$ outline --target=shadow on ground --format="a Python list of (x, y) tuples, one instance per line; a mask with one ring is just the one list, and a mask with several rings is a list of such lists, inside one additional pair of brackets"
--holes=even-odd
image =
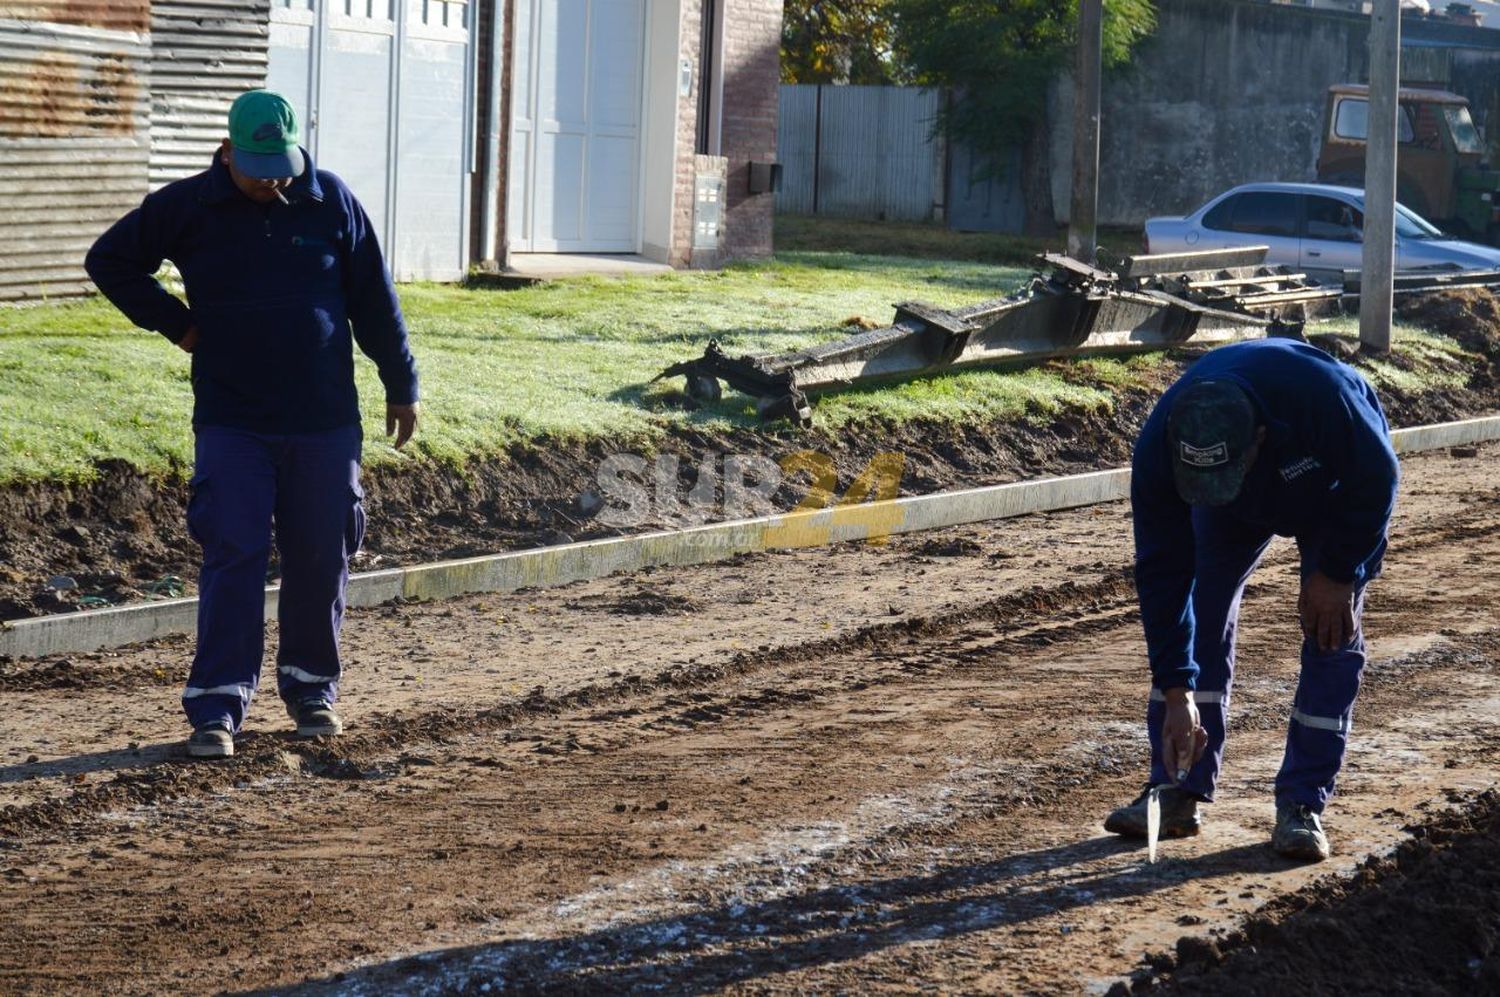
[[(955, 866), (927, 876), (893, 878), (709, 908), (653, 920), (628, 922), (554, 938), (524, 939), (430, 952), (274, 991), (279, 994), (477, 992), (482, 985), (523, 991), (612, 992), (646, 989), (697, 994), (781, 973), (849, 963), (900, 945), (959, 937), (1174, 887), (1181, 883), (1285, 865), (1260, 844), (1239, 846), (1177, 862), (1100, 873), (1089, 867), (1095, 861), (1139, 849), (1140, 844), (1107, 836), (982, 863)], [(1030, 877), (1046, 874), (1039, 885)]]

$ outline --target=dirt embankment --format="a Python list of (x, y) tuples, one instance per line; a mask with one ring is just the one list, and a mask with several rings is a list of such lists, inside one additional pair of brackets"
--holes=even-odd
[[(192, 592), (199, 553), (183, 526), (187, 489), (181, 478), (162, 482), (117, 462), (104, 465), (94, 482), (76, 487), (34, 482), (0, 489), (0, 620)], [(429, 464), (374, 470), (365, 479), (370, 530), (356, 568), (362, 570), (585, 539), (622, 532), (599, 522), (589, 500), (601, 463), (612, 454), (642, 449), (630, 442), (540, 442), (516, 447), (496, 458), (473, 461), (461, 471)], [(1117, 466), (1127, 461), (1134, 435), (1174, 368), (1165, 372), (1161, 382), (1118, 392), (1113, 412), (1075, 408), (1045, 420), (963, 425), (927, 422), (862, 426), (859, 432), (796, 431), (780, 426), (730, 432), (681, 431), (656, 444), (659, 452), (679, 454), (681, 494), (692, 490), (698, 467), (726, 454), (766, 456), (778, 462), (799, 451), (814, 451), (833, 460), (840, 494), (881, 452), (902, 454), (901, 491), (909, 494)], [(1500, 306), (1490, 291), (1462, 291), (1401, 306), (1401, 319), (1435, 328), (1477, 355), (1465, 388), (1436, 390), (1385, 388), (1381, 395), (1393, 425), (1413, 425), (1490, 413), (1500, 406)], [(777, 509), (792, 509), (805, 496), (813, 475), (806, 471), (788, 475), (773, 499)], [(640, 529), (676, 525), (669, 516), (637, 523)], [(1082, 369), (1061, 362), (1057, 371), (1083, 381)], [(1325, 348), (1347, 350), (1347, 342), (1313, 336)], [(1413, 364), (1397, 353), (1389, 361), (1409, 369)], [(1177, 357), (1184, 367), (1194, 355), (1185, 351)]]
[(1284, 992), (1386, 994), (1437, 993), (1500, 993), (1500, 796), (1493, 791), (1483, 794), (1471, 807), (1411, 828), (1412, 837), (1387, 857), (1370, 856), (1351, 880), (1316, 884), (1274, 902), (1220, 942), (1189, 935), (1179, 942), (1175, 956), (1161, 956), (1155, 967), (1163, 974), (1161, 987), (1136, 986), (1131, 990), (1173, 994), (1251, 995)]

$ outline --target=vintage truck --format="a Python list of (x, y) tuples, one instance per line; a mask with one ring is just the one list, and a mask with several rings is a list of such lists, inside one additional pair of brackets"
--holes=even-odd
[[(1441, 90), (1403, 87), (1399, 92), (1398, 137), (1398, 201), (1446, 230), (1463, 237), (1500, 246), (1500, 172), (1487, 161), (1486, 146), (1470, 115), (1468, 100), (1459, 95)], [(1340, 83), (1328, 89), (1317, 170), (1319, 182), (1362, 187), (1368, 126), (1368, 86)]]

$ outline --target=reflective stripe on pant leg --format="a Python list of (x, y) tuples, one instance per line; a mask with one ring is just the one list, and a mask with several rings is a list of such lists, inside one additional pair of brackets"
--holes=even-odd
[(317, 684), (335, 683), (339, 676), (326, 676), (318, 675), (290, 665), (281, 665), (277, 667), (279, 674), (303, 683)]
[[(1229, 701), (1229, 693), (1225, 691), (1216, 691), (1194, 690), (1192, 694), (1193, 701), (1200, 706), (1208, 704), (1227, 706)], [(1150, 700), (1160, 702), (1166, 702), (1165, 694), (1161, 690), (1153, 688), (1150, 694)]]
[(209, 687), (190, 685), (184, 688), (181, 698), (182, 705), (190, 724), (195, 727), (214, 721), (222, 721), (227, 723), (231, 731), (238, 732), (256, 690), (256, 683), (235, 683)]

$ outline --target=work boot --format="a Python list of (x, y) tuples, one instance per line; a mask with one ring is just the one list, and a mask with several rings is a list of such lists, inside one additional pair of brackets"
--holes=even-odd
[(187, 753), (190, 757), (201, 758), (218, 758), (229, 757), (234, 754), (234, 744), (229, 724), (223, 721), (210, 721), (197, 727), (187, 741)]
[[(1161, 838), (1173, 838), (1195, 836), (1200, 832), (1199, 800), (1193, 793), (1166, 784), (1160, 791), (1161, 818), (1159, 833)], [(1106, 831), (1128, 837), (1147, 838), (1147, 800), (1151, 790), (1149, 785), (1132, 803), (1114, 810), (1105, 820), (1104, 827)]]
[(296, 704), (287, 703), (288, 714), (296, 723), (297, 736), (306, 737), (339, 735), (342, 731), (342, 722), (329, 704), (320, 699), (309, 699)]
[(1301, 861), (1323, 861), (1330, 857), (1330, 846), (1321, 825), (1320, 816), (1305, 804), (1279, 803), (1277, 809), (1277, 819), (1271, 842), (1273, 849), (1282, 856)]

